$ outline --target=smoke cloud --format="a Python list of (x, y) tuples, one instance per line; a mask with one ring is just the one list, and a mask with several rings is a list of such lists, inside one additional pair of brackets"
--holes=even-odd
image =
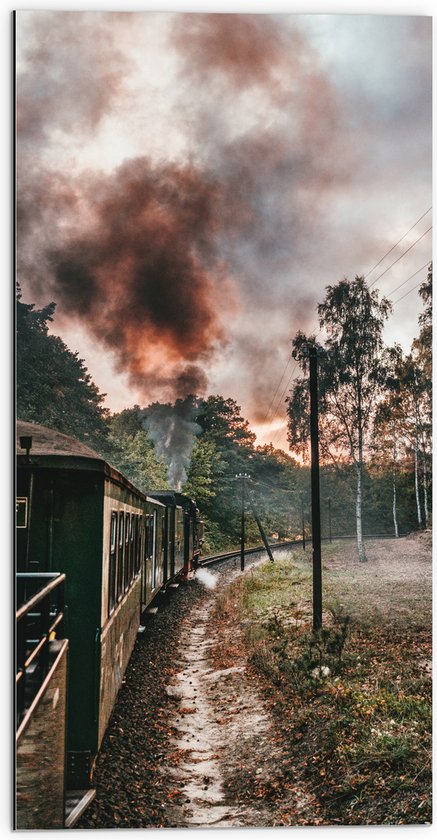
[[(392, 240), (393, 208), (403, 205), (395, 196), (413, 195), (402, 184), (408, 166), (423, 179), (427, 127), (412, 150), (411, 137), (429, 98), (428, 22), (424, 19), (369, 16), (322, 16), (315, 38), (311, 38), (314, 16), (213, 14), (136, 14), (19, 12), (20, 53), (17, 73), (18, 215), (18, 278), (33, 302), (57, 301), (56, 326), (80, 324), (114, 362), (116, 370), (128, 374), (135, 402), (184, 400), (189, 394), (203, 395), (208, 388), (236, 398), (246, 416), (260, 421), (281, 374), (292, 333), (314, 329), (315, 302), (322, 299), (325, 285), (368, 269), (368, 254), (381, 255)], [(385, 210), (384, 237), (375, 220), (378, 200)]]
[[(127, 160), (108, 174), (89, 171), (69, 177), (52, 169), (20, 166), (19, 206), (20, 230), (20, 270), (40, 295), (49, 292), (58, 305), (58, 320), (79, 319), (102, 346), (110, 350), (119, 371), (128, 372), (131, 384), (143, 400), (180, 398), (206, 392), (209, 367), (245, 319), (256, 319), (254, 306), (264, 312), (282, 300), (285, 307), (290, 293), (282, 282), (283, 274), (298, 255), (297, 241), (317, 191), (319, 200), (341, 168), (330, 152), (337, 110), (331, 90), (320, 73), (309, 65), (307, 45), (298, 30), (281, 26), (280, 19), (251, 15), (182, 15), (173, 16), (171, 40), (179, 57), (178, 96), (190, 116), (197, 158), (188, 163), (153, 161), (146, 155)], [(73, 120), (78, 137), (102, 122), (122, 94), (126, 71), (125, 55), (115, 40), (119, 15), (109, 27), (109, 16), (66, 15), (50, 39), (46, 17), (37, 18), (27, 70), (20, 77), (18, 136), (24, 143), (48, 141), (49, 131), (67, 130), (69, 120)], [(269, 379), (275, 354), (265, 343), (259, 354), (251, 343), (261, 378)], [(43, 81), (41, 111), (35, 108), (36, 86)], [(259, 392), (259, 378), (248, 399), (255, 406)], [(235, 132), (236, 107), (241, 106), (244, 118)], [(90, 83), (92, 45), (98, 57)], [(262, 129), (257, 112), (261, 107), (268, 118)], [(192, 82), (198, 91), (195, 110), (192, 104)], [(66, 100), (60, 93), (66, 88), (72, 93)]]
[(93, 16), (72, 12), (63, 12), (62, 17), (51, 12), (41, 12), (32, 17), (31, 30), (23, 22), (24, 30), (20, 45), (24, 46), (23, 68), (17, 75), (17, 134), (22, 145), (47, 144), (54, 130), (68, 134), (94, 130), (111, 108), (116, 107), (122, 96), (126, 96), (125, 80), (129, 70), (128, 56), (120, 48), (116, 31), (108, 24), (106, 16), (97, 14)]
[[(77, 231), (77, 224), (64, 234), (55, 248), (44, 241), (45, 254), (40, 256), (40, 278), (46, 288), (50, 277), (50, 291), (66, 316), (81, 319), (97, 339), (116, 355), (118, 369), (129, 372), (131, 383), (147, 397), (160, 390), (175, 398), (205, 391), (206, 379), (203, 367), (224, 339), (224, 314), (232, 308), (232, 283), (217, 250), (216, 233), (220, 224), (220, 188), (210, 176), (196, 168), (167, 165), (154, 168), (146, 157), (125, 162), (112, 176), (95, 176), (77, 181), (71, 195), (59, 195), (59, 189), (45, 192), (45, 220), (63, 201), (66, 213), (80, 213), (84, 226)], [(38, 181), (20, 195), (21, 228), (31, 227), (35, 196), (42, 188)], [(41, 271), (41, 265), (47, 266), (48, 271)], [(41, 228), (37, 219), (36, 232)]]
[(151, 404), (142, 414), (142, 423), (154, 442), (157, 455), (168, 465), (168, 476), (170, 484), (175, 490), (180, 490), (186, 479), (192, 450), (196, 435), (201, 432), (201, 427), (193, 421), (197, 410), (195, 398), (190, 396), (183, 400), (177, 400), (174, 405)]

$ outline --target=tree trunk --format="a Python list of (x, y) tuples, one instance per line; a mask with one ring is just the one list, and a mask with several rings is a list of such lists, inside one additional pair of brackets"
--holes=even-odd
[(397, 498), (396, 475), (396, 440), (394, 440), (393, 449), (393, 517), (395, 536), (397, 539), (399, 536), (397, 517)]
[(357, 464), (357, 480), (356, 503), (356, 522), (357, 544), (359, 562), (366, 562), (367, 558), (365, 553), (363, 540), (362, 527), (362, 463), (360, 460)]
[(422, 451), (423, 463), (423, 476), (424, 498), (424, 509), (425, 527), (428, 528), (429, 522), (428, 496), (427, 487), (427, 473), (426, 452), (424, 446)]
[(414, 454), (415, 476), (415, 485), (416, 503), (418, 524), (419, 528), (422, 528), (422, 519), (420, 502), (419, 491), (418, 463), (418, 440), (417, 429), (416, 431), (415, 441), (414, 448)]

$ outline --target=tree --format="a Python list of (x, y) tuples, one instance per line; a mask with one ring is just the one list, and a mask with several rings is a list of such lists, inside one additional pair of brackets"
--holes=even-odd
[(156, 457), (155, 448), (148, 434), (142, 429), (132, 434), (126, 432), (119, 434), (111, 433), (108, 442), (109, 452), (108, 457), (116, 468), (121, 472), (140, 490), (145, 493), (169, 488), (166, 465)]
[(248, 421), (243, 418), (240, 413), (240, 408), (233, 399), (224, 399), (221, 395), (210, 396), (200, 404), (200, 408), (196, 418), (197, 422), (208, 439), (215, 442), (220, 446), (229, 441), (234, 445), (249, 449), (253, 448), (256, 436), (250, 429)]
[(250, 471), (252, 480), (249, 486), (257, 511), (267, 532), (277, 532), (280, 538), (290, 537), (294, 538), (301, 533), (302, 527), (301, 504), (301, 494), (307, 492), (308, 470), (299, 466), (295, 459), (270, 444), (256, 447), (251, 462)]
[(417, 475), (418, 439), (420, 443), (423, 469), (423, 486), (425, 526), (428, 527), (429, 520), (428, 499), (428, 475), (431, 465), (432, 433), (432, 262), (428, 269), (427, 280), (420, 286), (419, 291), (425, 305), (424, 310), (419, 317), (420, 332), (418, 338), (413, 341), (411, 357), (411, 363), (415, 366), (414, 383), (414, 393), (413, 397), (415, 412), (416, 434), (415, 451), (416, 473)]
[[(293, 356), (299, 360), (304, 374), (308, 371), (307, 349), (310, 343), (325, 351), (319, 365), (319, 408), (321, 451), (323, 458), (331, 457), (336, 463), (340, 459), (349, 460), (355, 466), (356, 480), (355, 514), (358, 555), (361, 562), (366, 561), (362, 527), (362, 505), (364, 456), (376, 403), (384, 382), (384, 369), (381, 358), (383, 348), (382, 329), (391, 308), (389, 301), (384, 298), (379, 302), (377, 292), (369, 290), (363, 277), (356, 276), (355, 281), (343, 280), (336, 285), (327, 287), (325, 299), (318, 307), (320, 330), (325, 330), (327, 336), (324, 349), (313, 337), (308, 338), (302, 333), (297, 334), (293, 343)], [(309, 401), (306, 380), (299, 378), (293, 387), (288, 402), (289, 429), (288, 434), (291, 449), (302, 451), (309, 438)]]
[[(427, 386), (428, 382), (423, 369), (418, 363), (417, 357), (413, 352), (404, 357), (400, 357), (397, 369), (397, 386), (402, 405), (404, 428), (404, 432), (413, 453), (414, 461), (414, 472), (417, 521), (419, 527), (427, 527), (429, 519), (428, 500), (428, 451), (430, 447), (431, 436), (430, 397)], [(422, 506), (420, 498), (420, 462), (422, 462), (423, 486), (423, 502), (424, 522), (422, 516)]]
[(127, 435), (133, 436), (140, 431), (145, 431), (141, 419), (143, 413), (141, 409), (137, 404), (132, 408), (124, 409), (120, 412), (113, 414), (110, 419), (110, 425), (112, 434), (116, 437), (126, 434)]
[[(248, 422), (241, 415), (240, 408), (234, 400), (215, 395), (201, 401), (195, 420), (200, 429), (199, 442), (210, 444), (211, 462), (211, 479), (213, 480), (214, 496), (204, 500), (203, 511), (222, 536), (222, 547), (237, 545), (240, 531), (240, 503), (239, 487), (235, 477), (238, 473), (249, 472), (254, 451), (253, 445), (256, 437), (250, 430)], [(255, 536), (256, 524), (252, 530), (252, 523), (249, 519), (247, 527), (248, 540)]]
[(395, 537), (399, 537), (398, 512), (398, 505), (397, 501), (398, 489), (399, 456), (402, 445), (402, 424), (403, 418), (396, 400), (392, 399), (388, 396), (379, 406), (374, 420), (372, 445), (373, 455), (373, 467), (385, 473), (390, 471), (392, 482), (392, 508), (393, 524)]
[(20, 419), (42, 424), (79, 439), (100, 452), (105, 448), (108, 430), (106, 420), (110, 412), (103, 405), (105, 395), (100, 393), (78, 354), (70, 351), (59, 337), (49, 334), (49, 323), (53, 321), (55, 306), (53, 302), (38, 311), (33, 304), (22, 303), (20, 290), (18, 286), (16, 316), (16, 403), (17, 415)]
[(195, 498), (198, 505), (202, 509), (209, 505), (216, 496), (217, 492), (216, 481), (217, 473), (223, 470), (224, 464), (216, 447), (212, 442), (199, 436), (195, 441), (191, 454), (191, 459), (186, 481), (182, 488), (184, 493)]

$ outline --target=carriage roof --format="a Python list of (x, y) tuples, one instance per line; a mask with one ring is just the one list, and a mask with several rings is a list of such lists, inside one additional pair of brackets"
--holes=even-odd
[[(17, 420), (16, 429), (16, 449), (18, 466), (22, 466), (72, 470), (96, 471), (103, 474), (112, 481), (122, 485), (144, 499), (162, 505), (163, 501), (154, 498), (152, 493), (147, 494), (137, 488), (117, 469), (110, 464), (92, 448), (70, 436), (45, 426), (24, 421)], [(32, 437), (32, 442), (28, 457), (20, 442), (20, 437)]]

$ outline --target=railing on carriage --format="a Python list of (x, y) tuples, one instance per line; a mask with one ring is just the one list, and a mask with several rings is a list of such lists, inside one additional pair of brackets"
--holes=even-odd
[(53, 656), (52, 641), (63, 639), (65, 612), (65, 574), (49, 572), (45, 573), (17, 573), (16, 578), (16, 697), (17, 731), (22, 724), (27, 712), (31, 707), (51, 668)]

